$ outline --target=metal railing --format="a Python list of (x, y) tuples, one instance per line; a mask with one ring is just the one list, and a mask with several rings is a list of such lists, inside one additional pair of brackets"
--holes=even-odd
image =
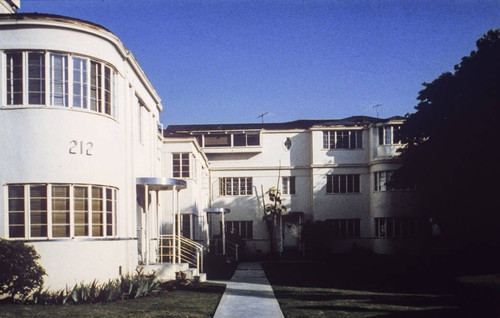
[[(239, 259), (240, 246), (236, 243), (233, 241), (226, 239), (226, 253), (225, 255), (230, 257), (234, 259), (236, 261), (240, 260)], [(212, 251), (214, 254), (221, 255), (223, 254), (222, 241), (222, 239), (218, 238), (211, 240), (212, 247)]]
[(193, 267), (197, 268), (200, 273), (203, 272), (203, 262), (204, 246), (190, 239), (176, 235), (160, 235), (159, 240), (157, 259), (157, 263), (187, 263)]

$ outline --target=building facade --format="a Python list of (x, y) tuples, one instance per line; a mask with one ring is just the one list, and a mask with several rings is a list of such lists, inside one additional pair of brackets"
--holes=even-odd
[[(149, 216), (143, 217), (144, 205), (138, 204), (137, 178), (161, 176), (161, 149), (163, 140), (159, 125), (159, 115), (162, 109), (160, 99), (133, 56), (116, 36), (101, 26), (75, 19), (53, 15), (31, 14), (2, 14), (0, 18), (0, 125), (2, 157), (0, 161), (0, 237), (25, 241), (34, 246), (41, 256), (40, 262), (47, 272), (46, 284), (56, 289), (82, 281), (106, 280), (122, 273), (134, 272), (138, 263), (144, 261), (144, 237)], [(156, 197), (152, 196), (150, 203), (154, 210)]]
[[(304, 223), (322, 221), (330, 223), (333, 239), (328, 243), (332, 252), (346, 252), (355, 245), (381, 253), (392, 253), (413, 248), (426, 227), (425, 220), (416, 214), (412, 189), (396, 189), (387, 182), (399, 165), (397, 149), (401, 146), (398, 137), (398, 128), (403, 122), (402, 118), (379, 119), (368, 117), (354, 117), (338, 120), (300, 120), (288, 123), (216, 125), (176, 125), (163, 130), (158, 118), (162, 110), (161, 100), (134, 57), (117, 37), (103, 27), (86, 21), (48, 14), (12, 14), (19, 1), (1, 1), (8, 5), (0, 16), (0, 148), (0, 238), (23, 241), (33, 246), (41, 256), (40, 262), (47, 272), (46, 287), (56, 289), (84, 281), (104, 281), (136, 270), (137, 266), (164, 261), (159, 255), (164, 234), (178, 234), (209, 247), (214, 238), (221, 237), (223, 225), (220, 214), (206, 212), (211, 208), (229, 209), (224, 222), (227, 234), (244, 242), (243, 253), (250, 257), (268, 254), (274, 241), (277, 251), (304, 251), (301, 233)], [(273, 241), (263, 219), (264, 204), (269, 203), (267, 192), (272, 187), (279, 188), (288, 213), (279, 219)]]
[[(252, 256), (269, 253), (271, 249), (270, 234), (263, 219), (268, 190), (273, 187), (281, 190), (283, 203), (287, 208), (287, 213), (276, 224), (277, 232), (275, 242), (277, 251), (302, 251), (301, 229), (304, 223), (322, 221), (327, 222), (331, 228), (332, 240), (328, 244), (333, 252), (345, 252), (355, 247), (362, 247), (378, 253), (393, 253), (416, 249), (427, 228), (426, 220), (417, 214), (414, 189), (398, 189), (388, 183), (392, 174), (400, 165), (398, 149), (402, 146), (399, 139), (399, 129), (403, 122), (402, 116), (384, 119), (359, 116), (338, 120), (302, 120), (286, 123), (211, 125), (175, 125), (167, 127), (165, 134), (167, 140), (172, 136), (183, 136), (195, 139), (208, 160), (211, 207), (227, 208), (231, 211), (225, 218), (226, 232), (235, 234), (245, 241), (245, 253)], [(214, 235), (221, 235), (221, 221), (219, 217), (209, 222)]]

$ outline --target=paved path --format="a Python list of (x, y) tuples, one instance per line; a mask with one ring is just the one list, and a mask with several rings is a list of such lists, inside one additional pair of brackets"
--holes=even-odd
[(267, 279), (260, 263), (240, 263), (228, 284), (213, 318), (224, 318), (228, 317), (235, 318), (284, 318), (283, 314), (276, 299), (271, 286)]

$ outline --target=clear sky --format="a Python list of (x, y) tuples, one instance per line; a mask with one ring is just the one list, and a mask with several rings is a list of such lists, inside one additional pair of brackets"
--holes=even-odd
[(265, 122), (278, 122), (302, 119), (331, 119), (362, 115), (388, 117), (413, 112), (423, 82), (430, 82), (442, 73), (453, 70), (453, 66), (475, 49), (475, 41), (490, 29), (500, 28), (500, 1), (444, 0), (391, 1), (240, 0), (21, 0), (21, 12), (33, 12), (57, 14), (83, 19), (102, 25), (117, 35), (136, 58), (161, 98), (164, 109), (161, 120), (164, 125), (177, 124), (251, 123), (262, 122), (258, 115), (269, 112), (264, 118)]

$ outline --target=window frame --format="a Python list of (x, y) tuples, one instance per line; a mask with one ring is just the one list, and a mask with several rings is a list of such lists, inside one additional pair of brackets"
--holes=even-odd
[(390, 145), (401, 145), (401, 124), (386, 124), (388, 125), (384, 125), (378, 126), (378, 144), (379, 146)]
[(323, 130), (323, 144), (322, 149), (325, 150), (358, 150), (363, 149), (363, 129), (338, 129), (334, 130)]
[[(6, 60), (6, 70), (2, 79), (6, 82), (5, 97), (5, 106), (10, 107), (49, 107), (82, 110), (111, 117), (116, 119), (116, 69), (104, 61), (81, 55), (59, 51), (22, 50), (10, 49), (2, 52)], [(55, 77), (60, 70), (55, 62), (55, 58), (61, 58), (64, 62), (60, 80)], [(91, 82), (95, 87), (95, 98), (98, 103), (92, 108), (91, 93), (92, 89)], [(91, 71), (92, 64), (101, 76), (92, 79)], [(78, 61), (85, 65), (85, 69), (76, 67)], [(19, 57), (19, 63), (15, 64), (13, 59)], [(39, 63), (34, 63), (36, 55), (38, 55)], [(75, 82), (76, 74), (80, 74), (79, 80)], [(35, 83), (39, 88), (32, 87)], [(75, 94), (77, 86), (79, 93)], [(14, 77), (16, 72), (19, 77)], [(38, 71), (38, 75), (32, 73)], [(58, 86), (62, 92), (58, 92)]]
[[(8, 201), (7, 214), (9, 218), (7, 222), (7, 237), (10, 239), (33, 240), (89, 238), (100, 239), (116, 237), (116, 228), (118, 196), (118, 189), (111, 186), (99, 185), (57, 183), (30, 183), (28, 184), (6, 184), (6, 188)], [(23, 211), (14, 211), (10, 209), (16, 205), (11, 204), (11, 200), (22, 200), (23, 200)], [(68, 187), (68, 197), (62, 197), (56, 194), (54, 188)], [(11, 223), (13, 213), (23, 215), (24, 223), (21, 225), (17, 223)], [(65, 205), (70, 209), (62, 212), (56, 206), (56, 200), (66, 199)], [(56, 234), (55, 226), (70, 226), (65, 235)], [(13, 188), (23, 189), (23, 197), (11, 197), (11, 192)], [(23, 236), (13, 236), (12, 227), (23, 227)], [(60, 213), (70, 213), (65, 217), (68, 223), (61, 223), (55, 220)], [(45, 188), (44, 196), (35, 196), (31, 191), (36, 188)], [(101, 196), (97, 198), (93, 193), (92, 188), (102, 188)], [(102, 202), (102, 209), (97, 212), (92, 206), (97, 201)], [(102, 226), (102, 235), (92, 230), (95, 225)], [(100, 213), (101, 223), (96, 223), (93, 213)], [(76, 189), (83, 189), (84, 196), (77, 197)], [(42, 235), (36, 235), (36, 226), (40, 226)], [(76, 209), (79, 201), (83, 205), (83, 210)], [(34, 204), (42, 209), (33, 210)], [(35, 217), (42, 222), (33, 223)], [(77, 227), (81, 227), (83, 231), (77, 231)], [(80, 218), (77, 213), (83, 213)], [(43, 214), (38, 217), (37, 212)], [(83, 219), (83, 223), (77, 219)], [(45, 220), (43, 215), (45, 212)]]
[(326, 187), (326, 194), (361, 194), (361, 174), (329, 174), (325, 177), (327, 178)]
[[(219, 196), (253, 196), (253, 177), (219, 177)], [(235, 185), (238, 187), (235, 189)]]
[(429, 234), (431, 230), (429, 225), (426, 225), (426, 219), (422, 217), (409, 216), (407, 217), (377, 217), (373, 218), (374, 222), (374, 230), (375, 238), (396, 239), (417, 238), (425, 236)]
[(296, 177), (294, 176), (283, 176), (281, 181), (282, 183), (282, 194), (285, 195), (295, 195), (296, 193)]
[[(225, 225), (226, 237), (231, 234), (231, 229), (236, 230), (233, 234), (245, 240), (249, 240), (253, 239), (253, 221), (249, 220), (234, 221), (232, 220), (227, 220), (225, 221)], [(220, 229), (220, 233), (222, 233), (222, 222), (219, 222), (221, 228)]]
[(190, 178), (191, 176), (191, 168), (190, 170), (191, 162), (191, 157), (190, 153), (172, 153), (172, 174), (173, 178)]
[(361, 218), (338, 218), (336, 219), (329, 219), (328, 222), (330, 223), (332, 230), (332, 237), (336, 239), (354, 239), (361, 238)]

